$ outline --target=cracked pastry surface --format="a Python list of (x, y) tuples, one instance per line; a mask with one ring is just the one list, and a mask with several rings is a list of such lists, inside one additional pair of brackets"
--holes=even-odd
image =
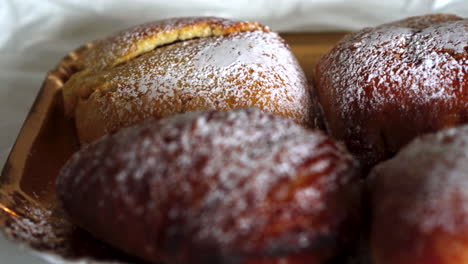
[(373, 28), (366, 28), (347, 36), (320, 60), (316, 67), (315, 86), (319, 101), (323, 108), (329, 131), (335, 137), (345, 142), (351, 152), (356, 155), (364, 166), (369, 167), (397, 152), (401, 147), (418, 135), (454, 126), (468, 122), (468, 20), (452, 15), (429, 15), (414, 17)]
[(172, 19), (141, 25), (92, 44), (91, 48), (78, 59), (76, 66), (78, 70), (63, 87), (66, 112), (75, 118), (79, 138), (84, 143), (89, 142), (105, 134), (138, 122), (150, 117), (162, 118), (178, 113), (208, 109), (226, 110), (245, 107), (256, 107), (264, 111), (291, 118), (302, 125), (311, 126), (311, 109), (310, 90), (303, 72), (289, 48), (277, 34), (254, 22), (239, 22), (219, 18), (201, 17)]
[(57, 191), (66, 211), (75, 222), (99, 238), (129, 253), (150, 261), (160, 260), (171, 263), (324, 263), (348, 243), (353, 241), (359, 216), (359, 180), (356, 163), (342, 146), (321, 132), (308, 130), (287, 119), (254, 109), (242, 109), (222, 112), (209, 111), (187, 113), (160, 120), (148, 120), (139, 125), (120, 130), (84, 147), (71, 158), (63, 168), (58, 178)]
[(376, 166), (371, 173), (372, 211), (371, 251), (374, 264), (441, 264), (468, 263), (468, 125), (464, 125), (417, 138), (404, 148), (393, 158)]

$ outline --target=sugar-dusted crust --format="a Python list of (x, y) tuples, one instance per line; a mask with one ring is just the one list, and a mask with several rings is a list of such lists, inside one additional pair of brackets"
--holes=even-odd
[(253, 22), (240, 22), (217, 18), (181, 18), (160, 21), (135, 27), (104, 40), (95, 42), (92, 47), (78, 60), (77, 67), (80, 71), (74, 75), (63, 87), (66, 109), (69, 114), (75, 117), (78, 134), (82, 142), (89, 142), (107, 133), (132, 124), (149, 117), (162, 118), (177, 113), (213, 108), (220, 110), (247, 107), (256, 107), (265, 111), (288, 117), (303, 125), (311, 125), (311, 104), (308, 85), (304, 75), (290, 49), (279, 36), (265, 27)]
[(355, 154), (365, 166), (369, 166), (396, 153), (401, 147), (417, 135), (468, 122), (468, 20), (452, 15), (428, 15), (426, 16), (414, 17), (373, 28), (367, 28), (347, 36), (333, 49), (324, 56), (317, 65), (315, 77), (315, 88), (324, 111), (328, 127), (332, 135), (339, 139), (344, 140), (351, 152)]
[(129, 253), (151, 261), (162, 260), (168, 263), (283, 263), (320, 263), (334, 255), (348, 242), (353, 242), (359, 211), (359, 178), (357, 174), (357, 165), (343, 147), (322, 133), (307, 130), (290, 120), (253, 109), (241, 109), (227, 112), (197, 112), (183, 114), (160, 120), (148, 120), (137, 126), (123, 129), (86, 146), (74, 155), (63, 168), (58, 178), (57, 191), (66, 211), (74, 221), (101, 239)]
[(270, 32), (270, 29), (256, 22), (231, 20), (217, 17), (181, 17), (162, 20), (139, 25), (122, 31), (103, 40), (99, 40), (93, 43), (93, 48), (86, 52), (81, 58), (78, 67), (96, 70), (112, 67), (152, 50), (160, 46), (180, 41), (202, 37), (228, 35), (226, 34), (251, 31), (259, 31)]
[(441, 131), (435, 134), (426, 135), (416, 139), (403, 149), (392, 159), (376, 166), (371, 173), (372, 208), (373, 212), (372, 223), (371, 248), (374, 264), (439, 264), (468, 263), (468, 125)]

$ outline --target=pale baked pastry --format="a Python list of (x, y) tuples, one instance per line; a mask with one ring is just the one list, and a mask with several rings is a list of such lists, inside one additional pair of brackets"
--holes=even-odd
[(57, 186), (58, 198), (73, 221), (100, 239), (131, 254), (151, 262), (162, 261), (166, 263), (264, 263), (318, 263), (324, 263), (356, 240), (360, 208), (360, 187), (357, 164), (342, 146), (321, 132), (308, 130), (290, 120), (254, 109), (242, 109), (222, 112), (197, 112), (182, 114), (160, 120), (148, 120), (138, 125), (123, 129), (85, 146), (64, 165), (58, 178)]
[(310, 90), (303, 72), (289, 48), (279, 36), (266, 27), (254, 22), (243, 22), (211, 17), (193, 17), (168, 19), (142, 25), (123, 31), (103, 40), (93, 42), (88, 50), (78, 58), (76, 65), (77, 72), (64, 84), (63, 91), (66, 112), (76, 120), (76, 128), (81, 142), (89, 142), (105, 134), (138, 122), (149, 117), (162, 118), (178, 113), (207, 109), (226, 110), (245, 107), (256, 107), (264, 111), (291, 118), (299, 124), (312, 126)]
[(466, 123), (468, 122), (468, 20), (452, 15), (427, 15), (407, 19), (371, 28), (366, 28), (349, 35), (340, 42), (317, 63), (314, 81), (318, 100), (323, 108), (329, 132), (336, 138), (345, 142), (349, 150), (358, 157), (364, 167), (369, 167), (393, 155), (404, 145), (418, 135)]
[(441, 264), (468, 263), (468, 125), (454, 128), (423, 136), (414, 140), (392, 159), (378, 165), (372, 170), (370, 178), (370, 189), (372, 193), (371, 249), (373, 264)]

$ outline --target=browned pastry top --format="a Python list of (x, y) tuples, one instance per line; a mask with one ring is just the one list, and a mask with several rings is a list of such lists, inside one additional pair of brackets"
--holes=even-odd
[(404, 144), (419, 133), (433, 131), (438, 128), (448, 127), (468, 121), (468, 20), (452, 15), (428, 15), (419, 17), (414, 17), (373, 28), (367, 28), (347, 36), (330, 52), (323, 57), (317, 67), (316, 83), (321, 97), (331, 98), (328, 102), (320, 101), (329, 114), (327, 120), (332, 128), (332, 133), (339, 138), (346, 140), (351, 151), (357, 149), (362, 159), (380, 160), (384, 157), (375, 157), (378, 153), (367, 153), (373, 146), (369, 146), (369, 141), (378, 142), (384, 150), (393, 154)]
[[(322, 133), (309, 131), (286, 119), (252, 109), (222, 112), (188, 113), (157, 121), (150, 120), (138, 126), (123, 129), (86, 146), (72, 157), (62, 170), (58, 183), (58, 193), (67, 211), (77, 222), (97, 236), (119, 247), (150, 260), (163, 259), (173, 263), (192, 263), (205, 261), (192, 256), (222, 258), (255, 256), (264, 257), (286, 256), (301, 254), (318, 259), (330, 257), (330, 249), (336, 250), (337, 242), (348, 236), (342, 225), (356, 210), (357, 196), (353, 196), (351, 189), (358, 187), (357, 183), (356, 164), (341, 146)], [(116, 225), (122, 227), (117, 235), (111, 231)]]
[(65, 84), (63, 88), (66, 112), (76, 119), (78, 134), (82, 142), (91, 141), (105, 134), (145, 119), (149, 117), (162, 118), (178, 113), (209, 109), (226, 110), (245, 107), (256, 107), (265, 111), (288, 117), (303, 125), (311, 125), (311, 105), (307, 80), (290, 49), (278, 35), (267, 28), (252, 22), (238, 22), (217, 18), (181, 18), (165, 20), (139, 26), (93, 44), (78, 60), (77, 66), (79, 70)]
[(88, 97), (97, 102), (100, 115), (111, 120), (113, 115), (124, 115), (129, 120), (140, 119), (142, 115), (149, 115), (157, 111), (162, 117), (175, 113), (210, 108), (215, 108), (219, 110), (229, 109), (232, 104), (248, 106), (255, 104), (264, 105), (263, 109), (272, 112), (289, 112), (298, 119), (305, 117), (308, 112), (299, 102), (307, 98), (306, 80), (296, 72), (300, 71), (294, 57), (275, 33), (267, 33), (260, 31), (235, 33), (227, 36), (215, 36), (184, 41), (156, 49), (117, 67), (90, 74), (77, 74), (65, 85), (64, 89), (71, 89), (82, 95), (83, 101)]
[(427, 104), (433, 101), (457, 97), (464, 99), (459, 101), (443, 100), (449, 104), (462, 103), (468, 106), (468, 89), (467, 85), (468, 63), (468, 19), (463, 19), (450, 15), (435, 15), (412, 18), (362, 30), (347, 37), (336, 47), (337, 51), (325, 60), (338, 60), (330, 70), (335, 78), (330, 81), (337, 90), (334, 94), (338, 97), (340, 115), (348, 115), (364, 109), (381, 108), (393, 101), (403, 103), (409, 101), (419, 104)]
[[(399, 212), (405, 220), (413, 224), (423, 233), (430, 233), (437, 229), (441, 229), (448, 232), (462, 228), (468, 232), (468, 126), (464, 126), (446, 130), (435, 134), (425, 135), (414, 140), (407, 146), (393, 159), (377, 165), (373, 172), (376, 181), (380, 182), (379, 187), (384, 188), (388, 191), (401, 192), (401, 196), (388, 196), (389, 199), (405, 199), (407, 206), (404, 211)], [(375, 191), (378, 196), (384, 198), (378, 194), (380, 189)]]
[[(181, 17), (152, 22), (136, 26), (122, 31), (105, 39), (93, 42), (88, 50), (81, 54), (76, 63), (76, 67), (79, 72), (74, 78), (80, 79), (85, 76), (97, 74), (101, 71), (112, 68), (116, 66), (153, 50), (161, 46), (184, 40), (193, 39), (198, 37), (219, 36), (226, 35), (230, 33), (259, 30), (269, 32), (269, 29), (255, 22), (242, 22), (214, 17)], [(73, 115), (73, 111), (76, 105), (77, 97), (85, 98), (89, 97), (93, 90), (76, 87), (69, 87), (74, 85), (65, 84), (64, 91), (65, 105), (67, 113)]]
[(248, 22), (232, 20), (216, 17), (181, 17), (179, 18), (174, 18), (142, 24), (122, 31), (103, 40), (93, 42), (93, 47), (86, 52), (80, 59), (78, 66), (80, 69), (88, 68), (94, 71), (111, 67), (136, 57), (142, 54), (150, 51), (160, 46), (180, 41), (199, 37), (216, 36), (226, 35), (230, 33), (252, 31), (260, 30), (266, 32), (271, 31), (266, 27), (261, 25), (256, 22)]
[(373, 213), (372, 252), (377, 264), (392, 264), (396, 263), (407, 264), (439, 264), (466, 263), (468, 258), (468, 125), (445, 130), (435, 134), (429, 134), (416, 139), (404, 148), (392, 159), (377, 165), (371, 173), (371, 188), (373, 195)]

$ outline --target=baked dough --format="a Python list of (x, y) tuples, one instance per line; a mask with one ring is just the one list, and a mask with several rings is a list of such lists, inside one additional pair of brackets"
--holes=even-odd
[(413, 138), (419, 135), (462, 124), (468, 123), (468, 20), (452, 15), (426, 15), (403, 20), (373, 28), (366, 28), (349, 35), (337, 44), (332, 50), (322, 57), (317, 65), (314, 79), (318, 100), (322, 106), (329, 132), (336, 138), (345, 142), (349, 150), (358, 157), (364, 167), (369, 167), (393, 155)]
[(371, 181), (370, 188), (372, 192), (371, 251), (374, 264), (441, 264), (468, 263), (468, 125), (460, 127), (454, 128), (423, 136), (414, 140), (392, 159), (377, 165), (373, 170), (370, 177)]
[(77, 61), (77, 72), (64, 84), (63, 91), (66, 113), (75, 118), (79, 139), (84, 143), (90, 142), (108, 133), (133, 124), (150, 117), (163, 118), (178, 113), (209, 109), (226, 110), (245, 107), (256, 107), (264, 111), (291, 118), (298, 123), (307, 126), (312, 126), (310, 90), (303, 72), (289, 48), (279, 36), (265, 27), (254, 22), (241, 22), (209, 17), (181, 18), (164, 20), (138, 26), (121, 32), (104, 40), (94, 42), (91, 46)]
[(131, 254), (151, 262), (162, 261), (166, 263), (235, 263), (251, 264), (272, 263), (324, 263), (356, 240), (360, 209), (360, 183), (356, 163), (342, 146), (321, 132), (308, 130), (290, 120), (254, 109), (242, 109), (223, 112), (195, 112), (177, 115), (161, 120), (150, 120), (106, 136), (82, 148), (63, 167), (58, 177), (57, 192), (65, 210), (73, 221), (100, 239)]

